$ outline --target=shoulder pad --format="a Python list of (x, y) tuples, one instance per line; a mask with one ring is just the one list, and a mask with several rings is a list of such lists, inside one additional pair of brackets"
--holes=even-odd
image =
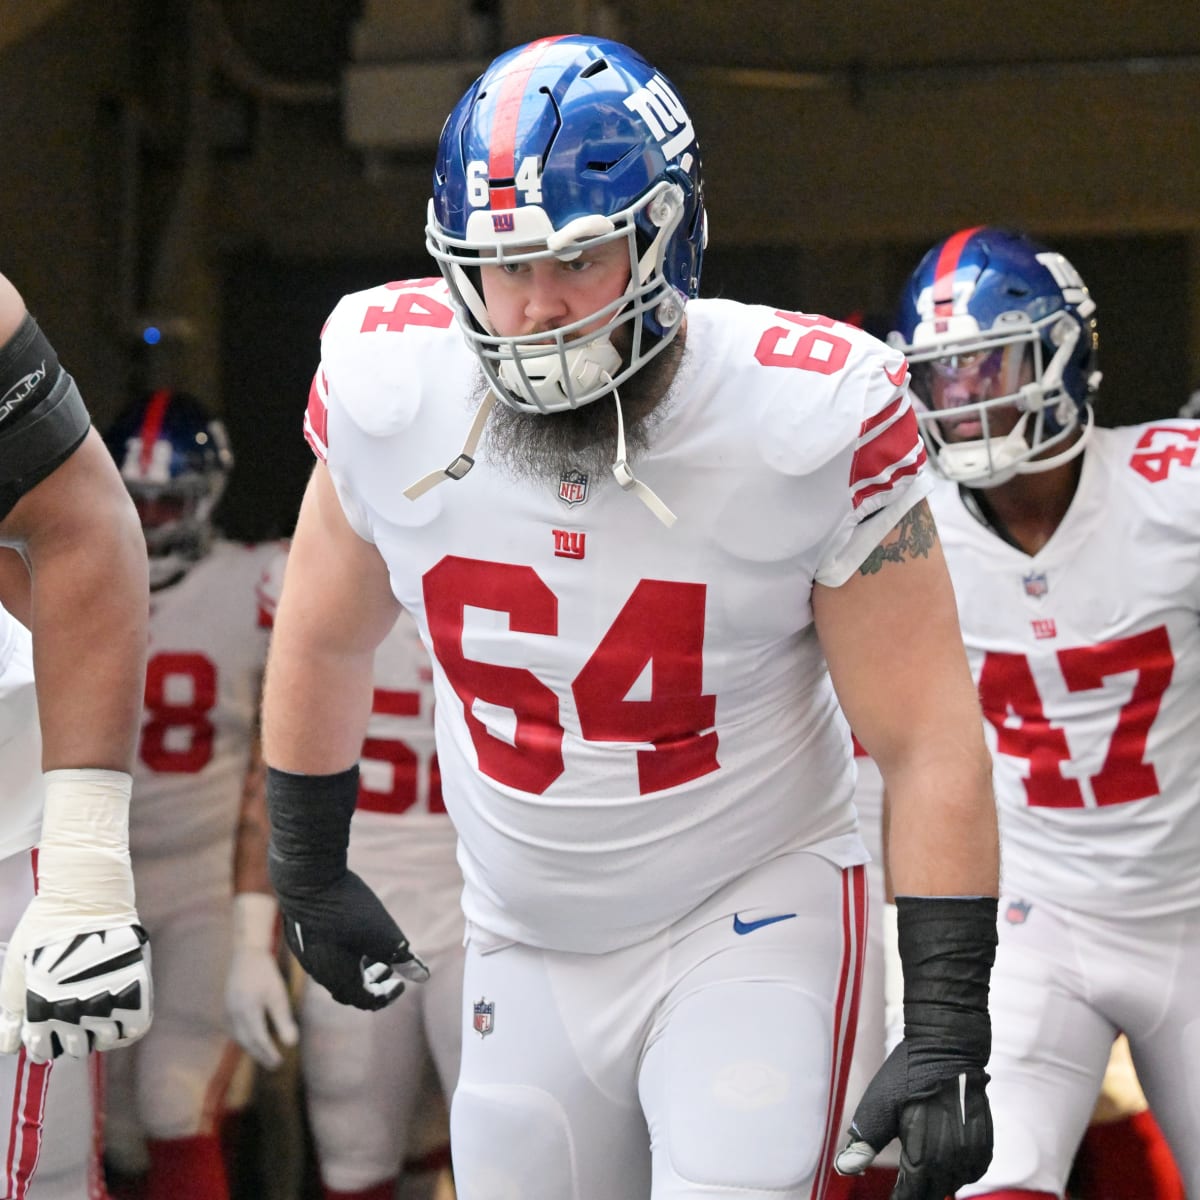
[(432, 354), (440, 358), (460, 347), (466, 353), (445, 283), (440, 277), (384, 285), (344, 297), (333, 311), (322, 334), (322, 366), (330, 392), (357, 427), (370, 436), (391, 436), (409, 427), (428, 392), (445, 392), (446, 376), (442, 370), (421, 370)]

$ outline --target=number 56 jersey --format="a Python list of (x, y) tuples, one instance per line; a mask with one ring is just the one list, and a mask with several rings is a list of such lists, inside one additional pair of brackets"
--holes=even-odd
[(1084, 454), (1077, 492), (1062, 523), (1045, 547), (1031, 557), (1002, 540), (969, 512), (955, 486), (939, 483), (931, 500), (956, 591), (964, 640), (979, 689), (994, 765), (1002, 834), (1004, 891), (1098, 914), (1154, 916), (1200, 905), (1200, 873), (1195, 868), (1200, 826), (1200, 422), (1177, 421), (1093, 432)]
[(455, 455), (482, 395), (482, 377), (456, 326), (440, 280), (383, 287), (343, 299), (327, 325), (307, 421), (310, 442), (326, 461), (350, 525), (382, 553), (397, 597), (413, 615), (433, 660), (437, 743), (445, 803), (458, 832), (467, 919), (496, 938), (569, 951), (602, 952), (658, 933), (742, 873), (785, 852), (805, 848), (843, 866), (866, 860), (853, 815), (850, 741), (813, 628), (813, 584), (841, 585), (928, 487), (922, 445), (904, 384), (904, 358), (862, 332), (822, 318), (712, 300), (688, 304), (687, 350), (635, 471), (679, 516), (669, 530), (606, 473), (593, 478), (564, 461), (560, 477), (519, 478), (491, 456), (486, 432), (470, 474), (409, 501), (402, 489)]

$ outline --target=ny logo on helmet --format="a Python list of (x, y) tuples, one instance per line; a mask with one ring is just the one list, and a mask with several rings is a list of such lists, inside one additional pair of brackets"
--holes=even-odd
[(640, 116), (646, 123), (655, 139), (660, 143), (665, 159), (673, 159), (695, 140), (693, 126), (681, 102), (663, 78), (656, 74), (645, 86), (636, 90), (622, 101), (626, 108)]

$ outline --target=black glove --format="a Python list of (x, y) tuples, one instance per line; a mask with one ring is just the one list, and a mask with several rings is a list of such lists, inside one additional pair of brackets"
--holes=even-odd
[(268, 768), (267, 795), (271, 829), (268, 858), (271, 881), (279, 900), (286, 942), (304, 969), (339, 1002), (372, 1011), (386, 1006), (404, 991), (404, 979), (421, 983), (429, 977), (428, 967), (410, 949), (409, 943), (378, 897), (346, 864), (350, 822), (357, 799), (358, 766), (332, 776), (297, 775)]
[(940, 898), (898, 897), (897, 902), (900, 950), (905, 982), (905, 1036), (871, 1081), (851, 1121), (849, 1143), (838, 1155), (834, 1166), (840, 1174), (860, 1174), (895, 1136), (901, 1139), (901, 1168), (891, 1200), (941, 1200), (982, 1175), (992, 1159), (993, 1131), (986, 1093), (988, 1077), (984, 1069), (990, 1054), (990, 1022), (987, 1009), (988, 983), (995, 952), (997, 900), (990, 898)]

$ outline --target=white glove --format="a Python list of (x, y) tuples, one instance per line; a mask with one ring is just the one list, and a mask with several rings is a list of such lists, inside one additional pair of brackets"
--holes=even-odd
[(33, 1062), (44, 1062), (63, 1054), (81, 1059), (92, 1049), (106, 1050), (138, 1040), (149, 1028), (152, 1016), (151, 949), (136, 912), (128, 846), (128, 813), (132, 779), (125, 773), (96, 769), (69, 769), (46, 772), (42, 834), (38, 855), (38, 891), (18, 923), (7, 946), (0, 983), (0, 1053), (15, 1053), (23, 1045)]
[(226, 1011), (236, 1040), (263, 1067), (273, 1069), (281, 1065), (282, 1056), (268, 1028), (268, 1017), (278, 1040), (284, 1046), (294, 1046), (298, 1039), (298, 1031), (292, 1014), (289, 994), (274, 951), (277, 903), (274, 897), (263, 893), (246, 892), (234, 896), (234, 936), (233, 951), (225, 992)]

